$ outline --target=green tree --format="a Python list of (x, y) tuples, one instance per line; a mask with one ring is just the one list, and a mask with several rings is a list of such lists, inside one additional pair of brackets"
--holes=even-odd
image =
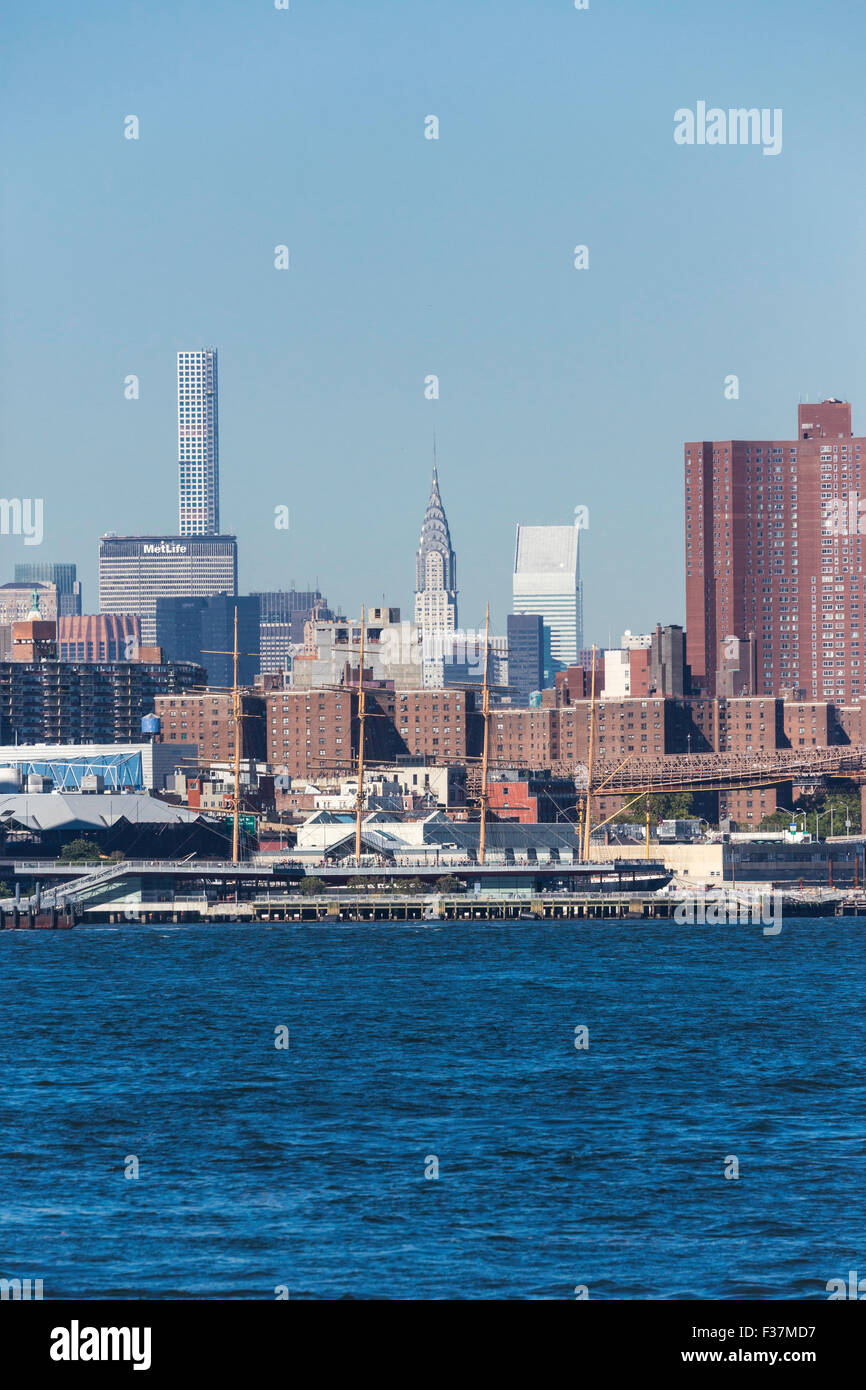
[(62, 848), (58, 862), (67, 863), (77, 863), (98, 862), (100, 857), (97, 848), (94, 843), (84, 838), (80, 838), (67, 842)]
[[(783, 831), (788, 829), (792, 821), (790, 812), (778, 810), (770, 815), (764, 817), (757, 828), (764, 831)], [(802, 817), (796, 814), (794, 818), (799, 831), (802, 824)]]
[(436, 891), (440, 893), (444, 893), (453, 894), (461, 891), (461, 885), (459, 880), (451, 875), (438, 878), (435, 885)]
[(859, 834), (861, 830), (861, 807), (859, 790), (847, 783), (835, 780), (823, 790), (800, 797), (792, 803), (793, 817), (789, 810), (779, 810), (762, 820), (759, 829), (768, 830), (787, 830), (793, 819), (798, 830), (803, 829), (814, 836), (816, 827), (816, 814), (819, 837), (823, 838), (830, 834), (832, 821), (832, 833), (838, 836), (847, 834), (846, 822), (850, 823), (850, 834)]
[(651, 827), (655, 827), (661, 819), (684, 819), (693, 815), (693, 795), (687, 792), (672, 792), (670, 793), (651, 793), (648, 797), (642, 796), (630, 806), (619, 813), (614, 819), (614, 823), (628, 823), (645, 824), (646, 806), (648, 799)]
[(303, 894), (312, 896), (320, 894), (324, 892), (326, 887), (325, 883), (321, 878), (314, 876), (305, 876), (298, 882), (298, 889)]

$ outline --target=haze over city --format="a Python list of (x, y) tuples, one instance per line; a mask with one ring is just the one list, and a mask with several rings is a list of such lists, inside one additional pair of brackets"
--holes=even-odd
[[(34, 45), (39, 9), (21, 7), (7, 19), (6, 164), (2, 449), (24, 495), (44, 497), (45, 556), (78, 563), (88, 612), (96, 609), (96, 541), (103, 531), (168, 533), (175, 527), (174, 353), (188, 344), (220, 347), (222, 528), (239, 535), (240, 590), (319, 586), (345, 611), (382, 598), (409, 610), (418, 525), (426, 502), (435, 429), (442, 490), (458, 555), (463, 622), (477, 625), (489, 597), (498, 628), (505, 627), (516, 522), (567, 523), (580, 503), (590, 510), (583, 554), (586, 642), (683, 618), (682, 445), (687, 438), (787, 437), (796, 400), (834, 395), (861, 407), (864, 189), (858, 177), (864, 121), (862, 10), (815, 33), (814, 5), (732, 3), (713, 13), (689, 3), (604, 5), (473, 3), (291, 6), (150, 4), (140, 12), (98, 0), (81, 12), (60, 7)], [(784, 109), (784, 147), (769, 160), (756, 148), (679, 147), (673, 114), (698, 102)], [(8, 563), (33, 557), (19, 538), (3, 537)], [(274, 530), (273, 508), (289, 505), (290, 531)], [(276, 246), (289, 247), (290, 269), (274, 269)], [(139, 400), (124, 399), (127, 375), (139, 377)], [(588, 269), (573, 268), (575, 246), (588, 246)], [(439, 400), (424, 398), (428, 375), (439, 376)], [(739, 376), (739, 399), (725, 399), (727, 375)], [(139, 139), (125, 139), (124, 119), (138, 116)], [(438, 140), (424, 138), (429, 114), (439, 118)], [(615, 84), (605, 59), (617, 52)]]

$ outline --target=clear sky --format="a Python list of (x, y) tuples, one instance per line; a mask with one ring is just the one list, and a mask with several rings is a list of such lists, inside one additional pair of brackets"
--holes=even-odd
[[(44, 541), (39, 548), (2, 535), (3, 580), (17, 559), (78, 562), (87, 611), (97, 611), (96, 560), (99, 534), (177, 530), (175, 351), (212, 344), (219, 348), (222, 527), (239, 535), (241, 589), (318, 585), (345, 611), (382, 600), (411, 609), (415, 549), (428, 491), (435, 428), (442, 493), (458, 558), (461, 623), (477, 623), (489, 597), (496, 629), (505, 631), (516, 522), (570, 522), (577, 504), (590, 508), (584, 553), (586, 639), (683, 619), (682, 442), (689, 438), (790, 436), (799, 397), (852, 399), (856, 432), (866, 433), (866, 178), (866, 9), (861, 0), (595, 0), (582, 12), (569, 0), (297, 0), (284, 12), (267, 0), (89, 0), (81, 6), (20, 0), (4, 9), (1, 379), (3, 494), (44, 498)], [(783, 149), (774, 157), (753, 146), (676, 145), (673, 112), (698, 105), (782, 109)], [(290, 506), (290, 530), (274, 529), (274, 507)], [(274, 269), (274, 246), (289, 246), (290, 270)], [(441, 398), (425, 400), (424, 377), (437, 374)], [(575, 245), (589, 246), (589, 269), (573, 268)], [(123, 398), (128, 374), (140, 377), (140, 399)], [(139, 117), (140, 139), (123, 138), (126, 116)], [(439, 117), (439, 141), (424, 139), (426, 116)], [(739, 400), (724, 398), (726, 375), (739, 376)]]

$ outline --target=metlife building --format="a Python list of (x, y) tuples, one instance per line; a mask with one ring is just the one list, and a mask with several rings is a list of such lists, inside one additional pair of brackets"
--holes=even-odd
[(237, 595), (237, 537), (227, 535), (137, 536), (132, 537), (107, 534), (99, 541), (99, 612), (137, 614), (141, 620), (142, 645), (154, 645), (156, 641), (156, 604), (159, 597), (208, 597), (218, 594)]

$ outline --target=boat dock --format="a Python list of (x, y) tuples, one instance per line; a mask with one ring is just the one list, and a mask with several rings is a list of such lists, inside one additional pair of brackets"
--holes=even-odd
[[(202, 924), (235, 923), (364, 923), (387, 922), (516, 922), (619, 921), (670, 922), (679, 925), (703, 925), (701, 913), (691, 920), (676, 912), (679, 906), (688, 910), (692, 900), (671, 895), (570, 895), (521, 898), (476, 895), (431, 897), (388, 895), (309, 897), (294, 895), (279, 899), (232, 902), (145, 902), (120, 909), (112, 904), (74, 909), (78, 922)], [(826, 916), (866, 918), (866, 897), (780, 895), (781, 919)], [(719, 913), (718, 924), (771, 922), (769, 895), (763, 910), (760, 898), (734, 901)], [(716, 923), (708, 908), (709, 925)]]

